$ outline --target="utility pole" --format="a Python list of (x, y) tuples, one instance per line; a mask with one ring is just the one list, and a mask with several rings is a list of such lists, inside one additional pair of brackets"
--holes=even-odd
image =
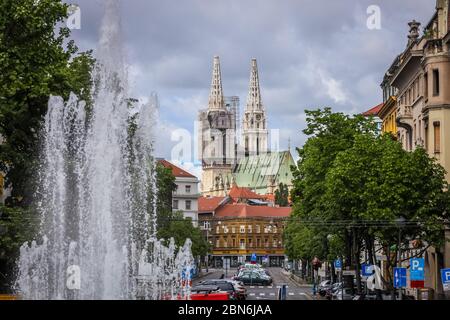
[[(397, 219), (398, 229), (398, 239), (397, 258), (397, 267), (400, 268), (401, 268), (401, 246), (402, 240), (401, 242), (402, 232), (402, 228), (405, 223), (405, 218), (403, 217), (401, 217)], [(402, 288), (399, 288), (399, 300), (402, 300)], [(395, 295), (394, 293), (394, 297), (395, 299)]]

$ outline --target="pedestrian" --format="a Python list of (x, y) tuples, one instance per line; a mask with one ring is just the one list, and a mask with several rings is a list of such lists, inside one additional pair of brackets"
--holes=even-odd
[(220, 278), (220, 279), (224, 279), (225, 277), (225, 275), (223, 273)]

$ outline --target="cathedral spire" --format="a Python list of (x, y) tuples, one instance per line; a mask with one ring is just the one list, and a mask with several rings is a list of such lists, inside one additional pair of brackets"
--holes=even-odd
[(211, 89), (209, 97), (208, 109), (213, 110), (224, 109), (224, 99), (222, 87), (221, 74), (220, 63), (219, 56), (214, 56), (213, 69), (212, 81), (211, 85)]
[(257, 63), (256, 59), (252, 59), (251, 70), (249, 89), (249, 91), (247, 101), (247, 105), (246, 109), (247, 111), (258, 110), (262, 110), (263, 108), (260, 91), (259, 77)]

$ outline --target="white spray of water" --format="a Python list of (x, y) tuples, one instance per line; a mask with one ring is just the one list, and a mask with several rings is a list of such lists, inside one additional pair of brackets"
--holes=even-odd
[[(190, 239), (178, 252), (172, 239), (167, 247), (155, 238), (156, 216), (156, 202), (155, 163), (152, 157), (156, 107), (153, 103), (141, 105), (129, 98), (120, 37), (120, 21), (117, 1), (107, 0), (98, 51), (98, 66), (94, 73), (94, 102), (91, 112), (87, 112), (85, 103), (72, 94), (66, 103), (61, 97), (50, 97), (44, 128), (41, 164), (39, 173), (38, 208), (41, 214), (41, 243), (34, 242), (21, 246), (17, 284), (18, 293), (25, 299), (154, 299), (171, 298), (190, 294), (181, 279), (183, 271), (189, 270), (193, 262)], [(68, 286), (72, 276), (68, 271), (73, 266), (80, 267), (80, 288)]]

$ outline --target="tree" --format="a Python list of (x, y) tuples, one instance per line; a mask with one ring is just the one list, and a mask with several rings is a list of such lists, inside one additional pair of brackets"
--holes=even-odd
[(170, 168), (167, 168), (158, 163), (156, 167), (157, 173), (157, 213), (157, 237), (160, 239), (166, 239), (174, 238), (175, 244), (179, 247), (183, 246), (187, 238), (191, 239), (192, 243), (192, 252), (194, 256), (204, 256), (207, 254), (209, 245), (199, 229), (199, 228), (193, 226), (192, 219), (183, 217), (183, 213), (179, 211), (177, 212), (173, 212), (172, 205), (172, 194), (176, 189), (175, 178)]
[(376, 133), (376, 125), (367, 118), (360, 116), (351, 117), (342, 113), (333, 113), (329, 107), (322, 110), (306, 111), (307, 119), (307, 127), (303, 132), (310, 137), (301, 149), (297, 149), (300, 158), (296, 167), (292, 168), (294, 178), (291, 196), (294, 206), (292, 217), (288, 224), (286, 242), (286, 246), (298, 247), (302, 241), (295, 241), (295, 233), (288, 231), (296, 229), (295, 225), (299, 224), (307, 228), (306, 235), (310, 234), (319, 239), (314, 246), (315, 253), (304, 254), (302, 250), (298, 251), (303, 254), (300, 258), (310, 259), (315, 255), (322, 257), (329, 252), (328, 236), (335, 236), (343, 242), (345, 246), (336, 246), (336, 250), (340, 249), (340, 252), (333, 252), (337, 255), (347, 255), (347, 260), (351, 258), (350, 250), (351, 246), (351, 235), (332, 224), (326, 224), (325, 221), (331, 221), (327, 211), (325, 195), (327, 187), (325, 178), (332, 164), (340, 152), (346, 150), (352, 146), (356, 135), (363, 133)]
[(280, 182), (279, 187), (275, 192), (275, 204), (281, 207), (285, 207), (289, 206), (289, 192), (288, 188), (286, 184), (281, 183)]
[(175, 212), (172, 217), (167, 226), (164, 228), (159, 229), (158, 236), (159, 238), (166, 239), (174, 238), (175, 243), (178, 247), (182, 247), (187, 239), (191, 239), (192, 243), (192, 253), (194, 257), (199, 256), (204, 256), (207, 254), (209, 245), (206, 241), (199, 228), (195, 227), (192, 222), (192, 218), (184, 218), (182, 212)]
[(34, 178), (37, 168), (39, 133), (50, 95), (57, 95), (67, 98), (72, 90), (90, 103), (91, 73), (94, 61), (90, 52), (76, 55), (78, 50), (72, 40), (67, 41), (71, 31), (66, 27), (56, 28), (68, 16), (68, 5), (59, 0), (2, 0), (0, 4), (0, 134), (4, 140), (0, 148), (0, 170), (6, 173), (5, 182), (7, 187), (12, 187), (12, 195), (16, 200), (9, 203), (14, 204), (29, 205), (34, 187)]
[[(388, 278), (385, 283), (392, 289), (392, 280), (391, 267), (397, 265), (398, 244), (408, 249), (410, 240), (421, 240), (429, 245), (440, 247), (445, 239), (443, 224), (448, 217), (446, 209), (450, 203), (448, 201), (448, 186), (445, 180), (445, 171), (435, 160), (429, 157), (423, 147), (411, 152), (404, 151), (399, 143), (393, 140), (389, 135), (377, 136), (363, 134), (356, 137), (354, 145), (338, 155), (326, 177), (326, 197), (329, 214), (334, 214), (347, 221), (347, 228), (352, 228), (356, 239), (353, 262), (356, 270), (360, 270), (359, 257), (361, 240), (370, 248), (374, 248), (375, 242), (381, 245), (386, 255), (388, 270)], [(375, 261), (375, 250), (371, 249), (371, 261)], [(406, 221), (402, 226), (398, 224), (400, 217)]]

